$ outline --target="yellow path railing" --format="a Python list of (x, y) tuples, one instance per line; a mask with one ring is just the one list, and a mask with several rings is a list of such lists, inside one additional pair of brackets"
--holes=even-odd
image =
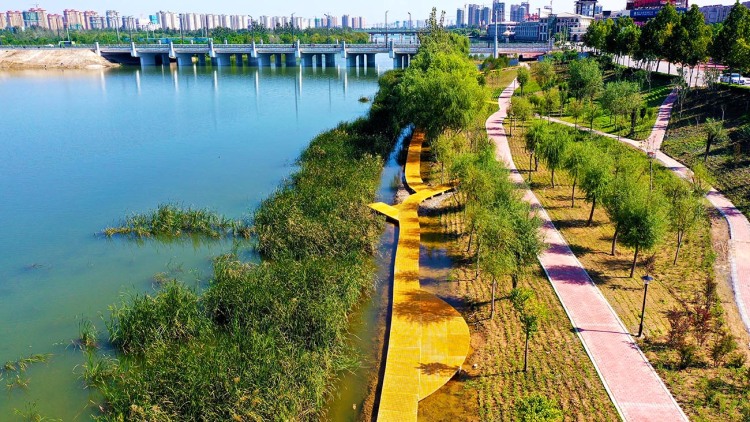
[(371, 208), (385, 215), (398, 223), (400, 229), (395, 259), (390, 331), (377, 421), (416, 421), (419, 401), (430, 395), (450, 380), (464, 362), (469, 351), (470, 335), (468, 326), (458, 311), (435, 295), (421, 289), (419, 281), (420, 230), (418, 207), (423, 201), (452, 189), (452, 184), (432, 188), (426, 185), (421, 178), (421, 157), (424, 134), (416, 131), (410, 142), (405, 170), (406, 184), (415, 192), (399, 205), (392, 206), (382, 203), (370, 204)]

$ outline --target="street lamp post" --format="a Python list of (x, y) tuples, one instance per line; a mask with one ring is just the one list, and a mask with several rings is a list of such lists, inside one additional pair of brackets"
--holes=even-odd
[(185, 45), (184, 44), (184, 35), (183, 31), (184, 21), (184, 15), (182, 14), (179, 15), (180, 19), (180, 26), (181, 44)]
[(385, 12), (385, 43), (387, 48), (388, 40), (388, 19), (387, 21), (389, 11), (387, 9)]
[(412, 16), (411, 12), (407, 12), (409, 16), (409, 30), (413, 29), (412, 28)]
[(646, 302), (647, 293), (650, 282), (654, 280), (652, 276), (646, 275), (642, 277), (644, 284), (644, 292), (640, 322), (639, 329), (637, 337), (641, 337), (643, 329), (643, 324), (645, 312)]

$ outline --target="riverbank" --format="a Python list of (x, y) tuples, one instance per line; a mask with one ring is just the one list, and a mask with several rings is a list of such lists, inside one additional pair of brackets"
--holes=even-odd
[(102, 69), (119, 67), (119, 65), (111, 62), (89, 50), (81, 49), (61, 49), (57, 50), (45, 49), (14, 49), (10, 50), (0, 50), (0, 69)]

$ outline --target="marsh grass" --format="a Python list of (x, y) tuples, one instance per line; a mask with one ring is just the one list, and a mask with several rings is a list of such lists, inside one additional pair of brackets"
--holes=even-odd
[(197, 235), (212, 238), (219, 238), (227, 236), (249, 238), (252, 233), (251, 227), (245, 222), (226, 218), (206, 209), (182, 208), (174, 204), (162, 204), (154, 211), (142, 214), (137, 214), (127, 217), (121, 226), (104, 228), (103, 234), (108, 237), (118, 236), (129, 236), (137, 238), (162, 237), (168, 238), (179, 237), (183, 235)]
[(104, 398), (102, 420), (319, 420), (335, 374), (356, 367), (356, 359), (345, 345), (350, 311), (372, 287), (376, 276), (373, 257), (382, 227), (382, 219), (366, 207), (375, 197), (385, 156), (393, 149), (397, 126), (392, 112), (399, 72), (385, 73), (368, 118), (341, 125), (316, 137), (300, 157), (297, 171), (260, 205), (254, 216), (257, 250), (263, 259), (258, 265), (241, 260), (237, 254), (226, 254), (215, 258), (213, 276), (207, 289), (200, 294), (167, 276), (158, 278), (166, 281), (155, 294), (132, 295), (113, 307), (107, 325), (111, 342), (119, 353), (116, 359), (91, 354), (83, 368), (83, 376), (89, 386), (97, 388)]

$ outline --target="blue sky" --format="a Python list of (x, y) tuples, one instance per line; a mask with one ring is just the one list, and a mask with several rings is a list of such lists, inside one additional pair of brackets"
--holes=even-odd
[[(311, 18), (316, 16), (320, 17), (327, 13), (339, 16), (345, 14), (365, 17), (368, 24), (383, 22), (385, 10), (389, 10), (389, 22), (408, 19), (407, 12), (411, 12), (413, 19), (425, 19), (433, 6), (446, 11), (448, 19), (455, 19), (456, 9), (465, 3), (491, 4), (491, 0), (456, 1), (452, 0), (414, 0), (410, 1), (398, 0), (362, 1), (314, 0), (241, 1), (237, 0), (200, 1), (196, 0), (60, 0), (5, 0), (0, 7), (4, 10), (8, 8), (21, 10), (28, 8), (38, 1), (40, 6), (49, 12), (60, 13), (67, 8), (83, 10), (94, 10), (101, 13), (108, 9), (118, 10), (123, 14), (131, 14), (137, 16), (151, 14), (159, 10), (167, 10), (178, 12), (218, 13), (259, 15), (291, 15), (294, 11), (296, 16)], [(625, 0), (604, 0), (600, 2), (606, 10), (618, 10), (624, 8)], [(573, 11), (573, 0), (556, 1), (552, 3), (555, 11)], [(693, 2), (700, 5), (713, 4), (733, 4), (733, 0), (700, 0)], [(531, 6), (534, 10), (550, 2), (540, 0), (530, 0)], [(521, 0), (505, 0), (507, 15), (510, 3), (520, 3)]]

